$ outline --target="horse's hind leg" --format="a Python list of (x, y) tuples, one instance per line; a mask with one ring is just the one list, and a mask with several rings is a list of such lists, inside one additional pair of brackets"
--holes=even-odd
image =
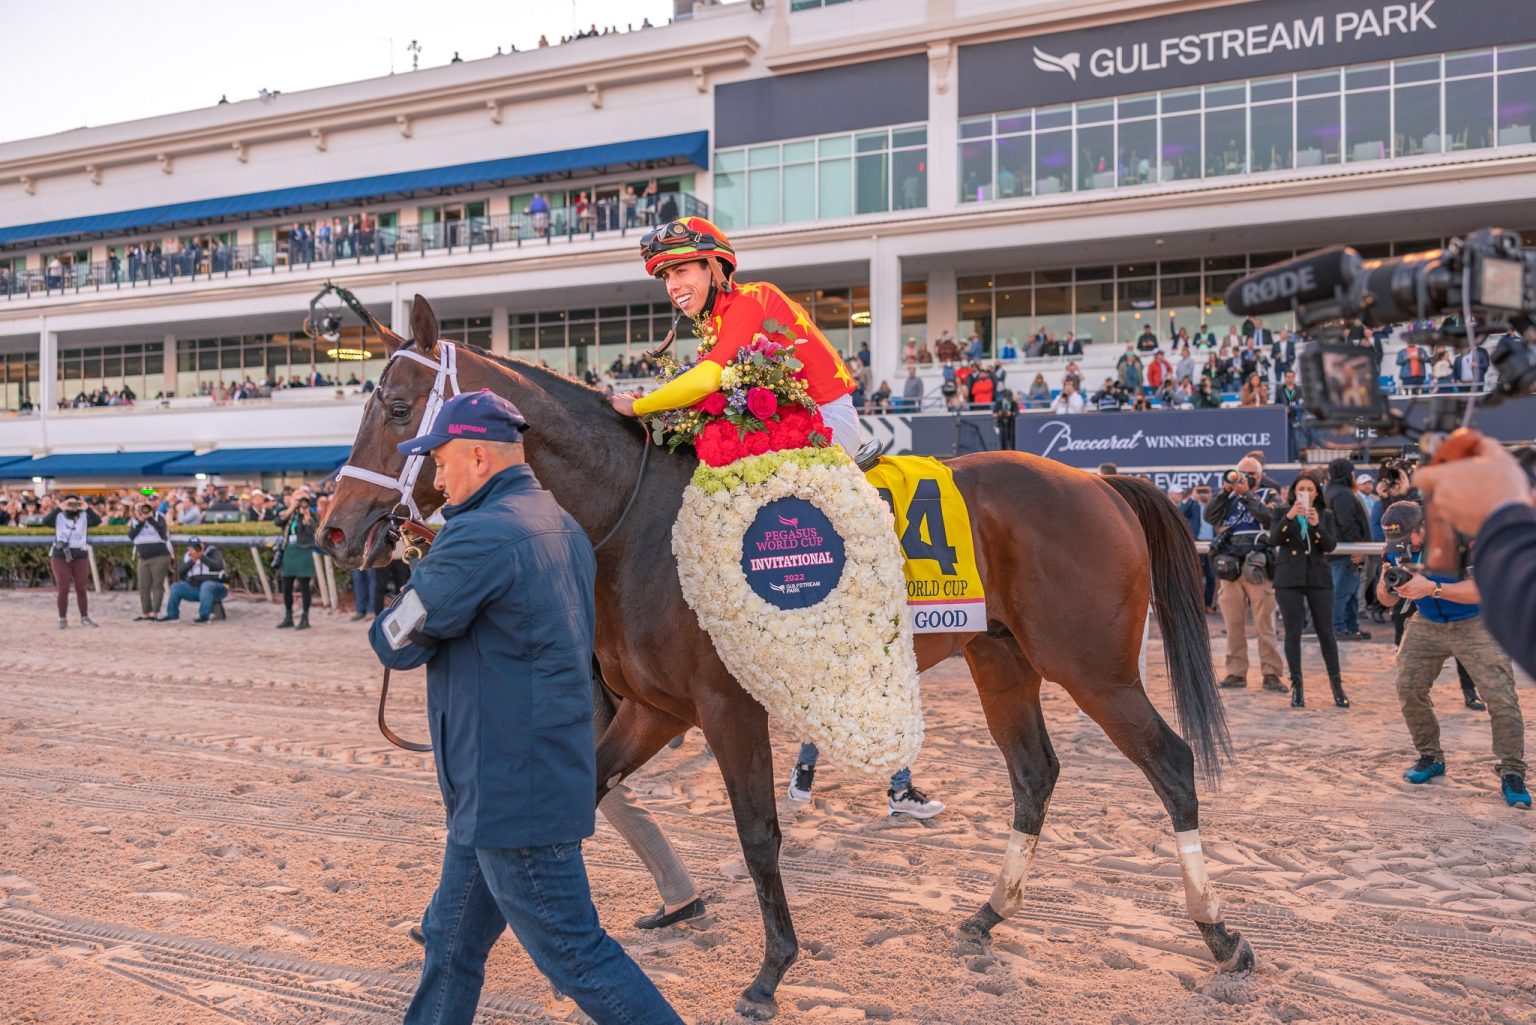
[(758, 976), (737, 1002), (736, 1013), (750, 1018), (767, 1019), (778, 1011), (774, 994), (781, 979), (797, 956), (798, 947), (779, 868), (781, 837), (776, 807), (772, 757), (766, 710), (743, 695), (741, 700), (700, 709), (703, 730), (718, 762), (728, 793), (747, 866), (753, 880), (764, 921), (765, 946), (763, 962)]
[(1041, 676), (1026, 659), (1012, 635), (1000, 627), (969, 642), (964, 651), (982, 702), (988, 727), (1007, 763), (1015, 806), (1012, 827), (1003, 865), (990, 898), (960, 927), (963, 934), (984, 940), (997, 923), (1016, 914), (1022, 904), (1024, 882), (1040, 834), (1048, 803), (1059, 773), (1059, 764), (1047, 735), (1039, 703)]
[(1065, 686), (1082, 708), (1100, 725), (1119, 749), (1144, 772), (1172, 819), (1177, 855), (1185, 887), (1187, 908), (1222, 971), (1245, 971), (1254, 967), (1253, 950), (1240, 933), (1227, 929), (1222, 919), (1220, 905), (1206, 871), (1198, 829), (1198, 813), (1193, 754), (1183, 739), (1163, 720), (1138, 683), (1083, 687), (1070, 683)]

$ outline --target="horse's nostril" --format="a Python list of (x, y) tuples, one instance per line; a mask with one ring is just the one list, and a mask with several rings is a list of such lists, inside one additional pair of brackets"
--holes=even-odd
[(345, 542), (345, 533), (340, 527), (332, 527), (327, 534), (327, 538), (332, 546), (340, 547)]

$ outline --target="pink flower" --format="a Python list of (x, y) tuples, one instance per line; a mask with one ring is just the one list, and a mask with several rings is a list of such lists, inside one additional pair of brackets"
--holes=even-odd
[(727, 398), (723, 393), (717, 391), (705, 397), (697, 406), (700, 410), (712, 416), (719, 416), (725, 411), (727, 404)]
[(753, 387), (748, 390), (747, 401), (747, 408), (751, 414), (761, 420), (766, 420), (774, 415), (778, 409), (778, 399), (771, 390), (761, 387)]

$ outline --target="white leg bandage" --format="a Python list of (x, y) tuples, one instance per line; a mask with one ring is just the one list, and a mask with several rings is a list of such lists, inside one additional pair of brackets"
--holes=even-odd
[(1213, 924), (1221, 920), (1220, 907), (1212, 885), (1207, 875), (1198, 830), (1175, 832), (1177, 852), (1186, 892), (1187, 909), (1192, 919), (1198, 923)]
[(1030, 864), (1038, 842), (1038, 835), (1032, 835), (1012, 830), (1005, 854), (1004, 862), (989, 902), (994, 911), (1004, 919), (1011, 917), (1022, 907), (1024, 885)]

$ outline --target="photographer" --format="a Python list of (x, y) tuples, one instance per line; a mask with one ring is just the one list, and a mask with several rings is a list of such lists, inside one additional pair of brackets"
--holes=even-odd
[[(1337, 458), (1328, 463), (1329, 481), (1323, 492), (1326, 504), (1332, 511), (1337, 528), (1336, 541), (1344, 543), (1370, 542), (1371, 538), (1369, 518), (1355, 491), (1355, 466), (1348, 458)], [(1369, 640), (1370, 634), (1360, 629), (1358, 617), (1363, 557), (1358, 555), (1341, 555), (1330, 558), (1334, 595), (1333, 631), (1338, 640)]]
[(1385, 553), (1387, 564), (1376, 586), (1378, 597), (1385, 606), (1406, 598), (1415, 604), (1417, 613), (1406, 621), (1397, 657), (1397, 689), (1403, 716), (1420, 757), (1403, 775), (1410, 783), (1422, 784), (1445, 773), (1439, 726), (1428, 694), (1447, 658), (1456, 657), (1467, 668), (1486, 702), (1492, 727), (1492, 740), (1503, 796), (1509, 805), (1531, 807), (1531, 798), (1524, 784), (1523, 718), (1516, 694), (1510, 660), (1482, 625), (1479, 586), (1471, 579), (1459, 581), (1414, 570), (1421, 561), (1425, 532), (1419, 505), (1398, 502), (1383, 517), (1384, 532), (1406, 534), (1407, 543)]
[(1219, 685), (1225, 688), (1246, 688), (1249, 663), (1245, 617), (1250, 610), (1258, 640), (1263, 689), (1284, 693), (1288, 690), (1280, 680), (1281, 658), (1275, 634), (1275, 596), (1268, 569), (1267, 532), (1274, 522), (1277, 499), (1273, 490), (1261, 486), (1262, 465), (1250, 455), (1223, 476), (1221, 491), (1205, 506), (1204, 519), (1219, 531), (1212, 555), (1216, 574), (1219, 578), (1218, 601), (1227, 637), (1226, 674)]
[(1291, 682), (1291, 707), (1304, 708), (1301, 642), (1308, 609), (1316, 632), (1337, 708), (1350, 708), (1350, 702), (1343, 689), (1337, 647), (1332, 629), (1334, 590), (1330, 568), (1326, 557), (1336, 546), (1335, 518), (1315, 480), (1303, 474), (1292, 485), (1293, 502), (1275, 522), (1269, 535), (1276, 560), (1274, 580), (1276, 597), (1281, 612), (1285, 634), (1285, 654)]
[(1527, 673), (1536, 676), (1536, 550), (1536, 510), (1529, 479), (1516, 459), (1495, 441), (1485, 437), (1479, 440), (1471, 457), (1420, 470), (1415, 481), (1460, 532), (1475, 537), (1480, 561), (1479, 586), (1486, 598), (1485, 627)]
[(137, 564), (137, 580), (142, 612), (134, 621), (155, 621), (159, 615), (171, 571), (173, 555), (169, 542), (169, 530), (164, 518), (157, 515), (152, 504), (147, 501), (139, 501), (127, 528), (127, 535), (132, 544)]
[[(288, 499), (284, 510), (277, 514), (275, 521), (281, 532), (282, 550), (278, 570), (282, 574), (285, 615), (277, 626), (281, 628), (308, 629), (312, 597), (311, 584), (315, 574), (315, 533), (318, 523), (312, 495), (307, 488), (293, 492)], [(296, 625), (293, 617), (294, 591), (296, 584), (301, 588), (302, 614)]]
[(214, 547), (197, 538), (189, 544), (183, 558), (179, 579), (171, 585), (166, 614), (162, 621), (175, 621), (179, 619), (179, 609), (182, 601), (196, 599), (199, 604), (198, 615), (194, 622), (200, 624), (208, 623), (211, 618), (226, 619), (222, 601), (228, 594), (226, 567), (221, 553)]
[(88, 614), (87, 586), (90, 578), (88, 529), (102, 524), (100, 516), (85, 506), (78, 494), (67, 494), (59, 506), (45, 514), (42, 525), (55, 530), (55, 539), (49, 551), (51, 568), (56, 587), (60, 629), (66, 629), (69, 591), (73, 583), (82, 626), (97, 627)]

